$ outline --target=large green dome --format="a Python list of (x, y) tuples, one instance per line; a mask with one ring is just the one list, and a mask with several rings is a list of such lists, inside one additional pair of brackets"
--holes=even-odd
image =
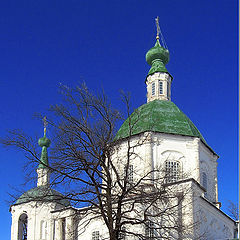
[(15, 204), (19, 204), (26, 203), (32, 201), (51, 202), (55, 202), (60, 204), (66, 207), (69, 206), (70, 206), (70, 202), (66, 199), (65, 199), (63, 195), (57, 191), (47, 186), (40, 186), (31, 189), (21, 195), (17, 200)]
[[(206, 143), (203, 137), (196, 127), (192, 122), (174, 103), (170, 101), (160, 100), (155, 100), (141, 106), (132, 113), (130, 117), (131, 121), (132, 129), (132, 135), (134, 135), (148, 131), (180, 135), (198, 137), (205, 143)], [(129, 136), (129, 117), (123, 124), (120, 128), (115, 138), (115, 140), (123, 139)]]

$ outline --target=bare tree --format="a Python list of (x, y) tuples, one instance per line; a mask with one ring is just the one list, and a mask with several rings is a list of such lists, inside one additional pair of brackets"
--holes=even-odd
[[(66, 199), (70, 201), (72, 206), (79, 207), (85, 206), (84, 210), (75, 210), (76, 218), (78, 215), (84, 229), (96, 219), (101, 218), (108, 230), (108, 240), (123, 239), (125, 235), (136, 236), (140, 239), (184, 239), (184, 236), (190, 236), (190, 229), (194, 228), (194, 222), (185, 224), (183, 220), (184, 209), (192, 204), (188, 195), (191, 194), (192, 186), (181, 179), (185, 176), (177, 176), (170, 172), (165, 171), (163, 166), (152, 168), (143, 155), (139, 152), (139, 148), (145, 144), (151, 144), (152, 140), (150, 132), (137, 137), (133, 135), (132, 130), (139, 119), (132, 119), (130, 114), (129, 99), (126, 95), (123, 99), (127, 109), (128, 121), (128, 136), (124, 139), (115, 139), (118, 123), (121, 118), (120, 112), (112, 107), (104, 93), (96, 95), (91, 94), (84, 84), (83, 85), (74, 89), (70, 89), (63, 86), (61, 89), (65, 99), (64, 104), (51, 106), (50, 110), (53, 115), (48, 121), (52, 134), (52, 145), (50, 149), (51, 163), (48, 167), (52, 173), (51, 187), (60, 185)], [(20, 131), (10, 131), (8, 136), (0, 142), (7, 146), (13, 146), (23, 150), (31, 165), (45, 164), (40, 157), (34, 140)], [(138, 168), (138, 164), (147, 164), (143, 167)], [(44, 201), (44, 197), (39, 201)]]
[(238, 221), (239, 219), (239, 210), (238, 205), (234, 203), (230, 200), (228, 202), (228, 208), (227, 210), (229, 214), (234, 220)]

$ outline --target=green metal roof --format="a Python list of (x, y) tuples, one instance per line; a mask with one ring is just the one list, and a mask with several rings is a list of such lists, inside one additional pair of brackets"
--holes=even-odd
[(199, 137), (205, 144), (206, 142), (201, 134), (196, 127), (192, 122), (174, 103), (170, 101), (160, 100), (155, 100), (141, 106), (132, 113), (130, 117), (126, 120), (120, 128), (115, 138), (117, 140), (128, 137), (129, 135), (129, 119), (131, 122), (132, 130), (132, 135), (134, 135), (148, 131), (164, 133), (181, 135)]
[(70, 206), (70, 202), (68, 200), (64, 199), (64, 196), (60, 193), (58, 191), (54, 190), (47, 186), (40, 186), (31, 189), (20, 196), (18, 200), (17, 200), (15, 204), (19, 204), (26, 203), (31, 201), (48, 202), (55, 202), (60, 204), (66, 207), (69, 206)]

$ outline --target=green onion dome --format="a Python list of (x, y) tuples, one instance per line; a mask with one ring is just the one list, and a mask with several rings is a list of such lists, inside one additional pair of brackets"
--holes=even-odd
[(43, 148), (42, 149), (40, 161), (41, 161), (38, 167), (39, 168), (46, 168), (48, 165), (48, 154), (47, 149), (50, 145), (51, 141), (46, 137), (46, 133), (44, 133), (44, 137), (40, 138), (38, 141), (39, 146)]
[(147, 63), (151, 66), (151, 68), (149, 72), (148, 75), (150, 75), (156, 72), (168, 72), (165, 66), (169, 61), (169, 51), (160, 45), (160, 43), (158, 39), (157, 40), (155, 46), (150, 49), (146, 54), (146, 59)]
[(49, 139), (45, 136), (41, 138), (38, 140), (38, 143), (40, 147), (44, 147), (44, 146), (48, 148), (49, 147), (51, 142), (50, 139)]

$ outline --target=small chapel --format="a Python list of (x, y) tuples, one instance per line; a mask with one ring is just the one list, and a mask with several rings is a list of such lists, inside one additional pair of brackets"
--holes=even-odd
[[(115, 149), (111, 157), (120, 172), (124, 174), (124, 164), (129, 144), (134, 144), (134, 153), (136, 157), (130, 159), (128, 166), (129, 170), (127, 178), (129, 182), (128, 188), (148, 175), (145, 186), (141, 185), (146, 197), (136, 202), (134, 206), (128, 213), (132, 220), (142, 214), (142, 223), (135, 224), (127, 223), (122, 227), (122, 231), (118, 239), (131, 240), (146, 239), (151, 240), (170, 239), (195, 239), (218, 240), (237, 239), (237, 224), (234, 220), (221, 210), (221, 204), (218, 199), (217, 161), (219, 157), (206, 141), (192, 121), (185, 115), (171, 99), (171, 93), (173, 77), (166, 68), (169, 58), (169, 52), (157, 25), (157, 35), (155, 44), (146, 54), (146, 61), (150, 66), (150, 71), (142, 78), (145, 79), (147, 96), (146, 103), (136, 109), (122, 125), (115, 136)], [(50, 172), (51, 156), (48, 160), (48, 150), (51, 142), (47, 137), (45, 125), (43, 137), (39, 139), (38, 144), (42, 148), (40, 164), (36, 170), (38, 176), (36, 186), (20, 196), (10, 209), (12, 215), (11, 240), (98, 240), (109, 239), (108, 230), (101, 216), (95, 216), (96, 211), (87, 212), (86, 208), (76, 208), (71, 205), (71, 201), (55, 190), (50, 187)], [(175, 189), (182, 193), (188, 189), (181, 201), (176, 207), (171, 207), (176, 200), (166, 199), (160, 203), (156, 200), (156, 204), (163, 214), (155, 214), (159, 209), (155, 210), (156, 206), (149, 207), (151, 214), (144, 224), (146, 208), (148, 201), (148, 193), (152, 195), (157, 187), (161, 188), (162, 183), (159, 179), (163, 176), (166, 184), (164, 191)], [(185, 228), (173, 227), (173, 218)], [(130, 201), (135, 198), (134, 192), (130, 194)], [(178, 202), (182, 195), (175, 195)], [(167, 214), (162, 210), (168, 206)], [(113, 176), (116, 182), (117, 177)]]

